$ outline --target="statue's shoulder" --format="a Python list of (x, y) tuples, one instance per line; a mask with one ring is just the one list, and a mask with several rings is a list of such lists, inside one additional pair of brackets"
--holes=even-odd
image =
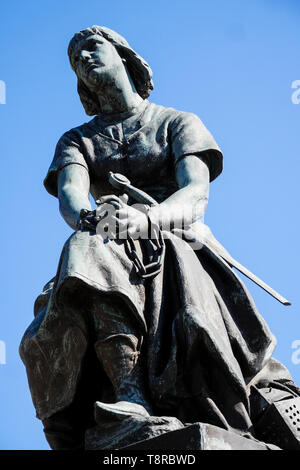
[(96, 117), (89, 121), (65, 131), (60, 138), (58, 143), (69, 142), (67, 141), (77, 142), (79, 143), (83, 137), (91, 137), (95, 132), (95, 121)]
[(196, 114), (176, 109), (172, 107), (167, 107), (150, 102), (147, 108), (147, 113), (149, 120), (153, 121), (157, 119), (161, 121), (162, 120), (167, 121), (171, 123), (177, 121), (188, 119), (200, 119)]

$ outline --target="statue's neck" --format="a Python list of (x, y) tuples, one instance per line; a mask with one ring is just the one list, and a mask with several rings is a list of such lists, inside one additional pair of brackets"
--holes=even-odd
[(105, 85), (99, 90), (97, 94), (102, 115), (115, 115), (123, 113), (130, 112), (139, 106), (143, 100), (137, 92), (130, 76), (125, 66), (121, 68), (118, 72), (108, 76)]

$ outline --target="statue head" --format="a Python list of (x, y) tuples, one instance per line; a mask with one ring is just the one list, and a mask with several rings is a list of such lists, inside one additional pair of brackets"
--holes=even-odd
[[(138, 94), (144, 99), (148, 97), (153, 88), (152, 73), (151, 69), (147, 62), (133, 50), (122, 36), (110, 29), (102, 26), (94, 25), (75, 34), (70, 43), (68, 49), (69, 58), (72, 69), (76, 71), (77, 66), (76, 62), (78, 59), (78, 52), (82, 44), (89, 38), (89, 41), (96, 43), (98, 47), (101, 47), (101, 41), (108, 41), (114, 48), (122, 62), (126, 63), (126, 67), (132, 81)], [(91, 86), (85, 81), (79, 77), (77, 72), (78, 80), (77, 89), (81, 101), (87, 114), (91, 116), (97, 114), (101, 111), (97, 95)]]

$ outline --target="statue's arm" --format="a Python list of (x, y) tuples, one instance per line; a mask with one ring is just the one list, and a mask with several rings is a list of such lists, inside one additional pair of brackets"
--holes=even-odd
[[(158, 205), (150, 208), (148, 214), (151, 220), (165, 229), (179, 228), (189, 225), (199, 219), (204, 215), (208, 201), (209, 187), (209, 169), (204, 156), (187, 155), (179, 161), (176, 167), (176, 177), (178, 189), (174, 194)], [(145, 213), (141, 212), (135, 208), (124, 204), (121, 199), (114, 195), (101, 196), (102, 204), (109, 203), (116, 209), (115, 215), (109, 218), (119, 225), (119, 235), (128, 234), (132, 236), (138, 231), (140, 232), (147, 228), (148, 224), (148, 219)], [(99, 224), (108, 224), (105, 216)]]
[(91, 205), (89, 199), (90, 181), (88, 171), (83, 166), (76, 164), (70, 164), (61, 169), (58, 176), (58, 189), (59, 209), (64, 219), (70, 227), (76, 230), (78, 227), (78, 222), (81, 210), (84, 209), (91, 210)]
[(179, 227), (182, 220), (187, 224), (194, 222), (203, 216), (207, 206), (209, 194), (209, 169), (204, 157), (192, 155), (188, 155), (181, 159), (176, 166), (176, 179), (179, 189), (159, 205), (151, 207), (149, 216), (161, 225), (169, 219), (172, 225)]

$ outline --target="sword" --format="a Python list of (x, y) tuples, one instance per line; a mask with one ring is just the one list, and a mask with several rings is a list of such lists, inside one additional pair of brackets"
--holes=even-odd
[[(221, 251), (218, 246), (214, 244), (211, 240), (206, 242), (200, 241), (207, 248), (215, 255), (222, 258), (231, 267), (236, 269), (241, 273), (252, 281), (285, 306), (292, 305), (289, 301), (241, 264), (229, 255), (229, 253)], [(109, 172), (109, 181), (114, 188), (127, 193), (130, 197), (143, 204), (154, 205), (158, 205), (157, 201), (145, 192), (131, 185), (130, 180), (122, 174)]]

